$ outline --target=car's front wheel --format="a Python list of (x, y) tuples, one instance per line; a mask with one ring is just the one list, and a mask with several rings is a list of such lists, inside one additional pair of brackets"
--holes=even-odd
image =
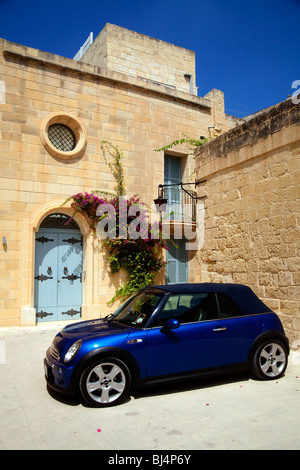
[(267, 380), (274, 379), (281, 377), (284, 373), (287, 366), (288, 356), (286, 348), (282, 342), (278, 340), (270, 340), (266, 341), (258, 347), (254, 354), (252, 362), (252, 368), (253, 372), (258, 378)]
[(83, 372), (80, 378), (79, 386), (82, 395), (86, 402), (95, 407), (105, 407), (119, 404), (126, 396), (130, 388), (131, 378), (129, 370), (125, 363), (115, 358), (101, 358), (89, 365)]

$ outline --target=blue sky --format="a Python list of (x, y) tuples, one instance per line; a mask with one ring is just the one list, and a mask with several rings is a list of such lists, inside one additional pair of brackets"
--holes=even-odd
[(225, 112), (241, 117), (282, 101), (295, 92), (291, 84), (300, 77), (300, 0), (125, 0), (0, 0), (0, 36), (10, 41), (67, 57), (72, 58), (92, 31), (95, 37), (107, 22), (196, 51), (196, 81), (199, 96), (203, 96), (213, 88), (221, 89), (225, 95)]

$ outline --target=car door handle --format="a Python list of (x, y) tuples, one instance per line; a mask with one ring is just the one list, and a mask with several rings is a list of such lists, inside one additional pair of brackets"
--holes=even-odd
[(220, 332), (225, 331), (228, 329), (225, 327), (218, 327), (212, 330), (215, 332)]

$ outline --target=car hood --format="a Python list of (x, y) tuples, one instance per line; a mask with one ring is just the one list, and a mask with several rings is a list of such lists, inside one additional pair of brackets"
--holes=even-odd
[(74, 324), (69, 325), (64, 328), (59, 334), (62, 338), (70, 338), (87, 339), (95, 336), (100, 337), (98, 336), (121, 335), (128, 335), (128, 328), (125, 326), (115, 322), (111, 322), (104, 320), (100, 319), (96, 320), (85, 321)]
[(110, 322), (106, 320), (91, 320), (69, 325), (67, 326), (56, 335), (52, 342), (52, 346), (57, 350), (60, 358), (64, 358), (66, 353), (72, 344), (78, 340), (82, 340), (82, 345), (79, 351), (76, 355), (76, 360), (95, 349), (103, 347), (122, 347), (128, 336), (130, 329), (127, 327), (116, 322)]

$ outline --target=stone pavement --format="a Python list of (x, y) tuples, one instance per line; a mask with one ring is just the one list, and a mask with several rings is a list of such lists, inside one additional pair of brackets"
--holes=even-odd
[(79, 400), (49, 393), (44, 380), (43, 357), (55, 334), (62, 328), (61, 324), (47, 324), (29, 328), (0, 328), (0, 450), (50, 450), (71, 449), (120, 451), (125, 450), (173, 451), (199, 450), (278, 449), (300, 450), (300, 353), (296, 352), (291, 354), (286, 374), (281, 380), (265, 382), (255, 380), (244, 374), (238, 374), (194, 381), (186, 384), (162, 386), (140, 391), (130, 396), (124, 404), (106, 409), (96, 409), (87, 407)]

